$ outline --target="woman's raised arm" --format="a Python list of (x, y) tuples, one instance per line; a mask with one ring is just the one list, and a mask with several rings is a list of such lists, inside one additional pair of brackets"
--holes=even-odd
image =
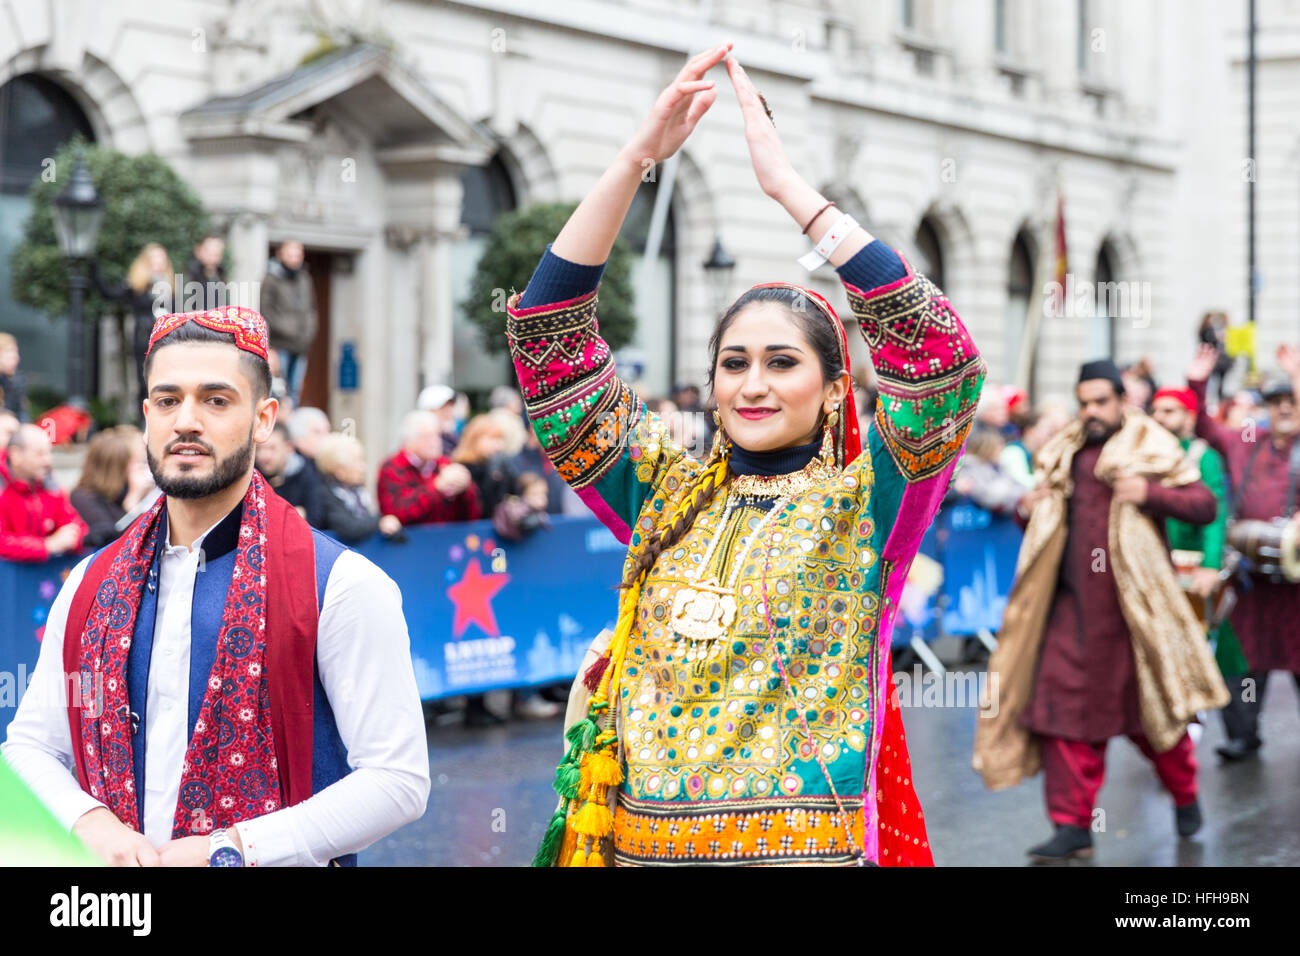
[[(873, 500), (879, 518), (894, 527), (884, 557), (899, 562), (910, 561), (939, 504), (971, 425), (987, 368), (968, 332), (942, 291), (859, 225), (846, 234), (828, 257), (837, 268), (875, 366), (880, 395), (873, 421), (863, 438), (863, 467), (868, 456), (875, 473)], [(742, 111), (746, 137), (756, 177), (763, 191), (781, 204), (816, 245), (842, 216), (792, 167), (759, 94), (734, 57), (726, 63)]]
[[(807, 234), (815, 246), (839, 217), (822, 194), (811, 186), (794, 168), (787, 156), (773, 121), (768, 116), (760, 94), (735, 58), (729, 56), (725, 63), (742, 111), (746, 140), (757, 180), (764, 193), (781, 204), (802, 230), (807, 227)], [(845, 237), (828, 258), (837, 267), (853, 258), (856, 253), (871, 243), (874, 237), (863, 228), (858, 228)]]
[(701, 78), (728, 53), (730, 43), (693, 57), (658, 98), (643, 123), (570, 217), (537, 268), (524, 293), (508, 302), (507, 335), (526, 409), (541, 444), (560, 475), (621, 541), (629, 541), (644, 501), (687, 451), (671, 440), (663, 423), (646, 409), (640, 397), (616, 375), (610, 349), (597, 333), (595, 287), (645, 171), (677, 151), (716, 98), (713, 82)]
[(607, 260), (636, 191), (650, 168), (675, 154), (716, 99), (714, 81), (703, 79), (705, 73), (723, 59), (732, 45), (728, 43), (704, 52), (690, 59), (668, 87), (662, 91), (643, 123), (570, 217), (552, 245), (554, 254), (570, 262), (582, 265), (599, 265)]

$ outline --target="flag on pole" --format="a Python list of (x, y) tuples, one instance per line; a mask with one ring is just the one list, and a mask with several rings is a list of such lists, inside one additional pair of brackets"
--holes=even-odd
[(1068, 252), (1067, 247), (1063, 192), (1061, 187), (1058, 183), (1058, 196), (1055, 237), (1056, 247), (1055, 270), (1055, 280), (1060, 290), (1059, 294), (1063, 297), (1068, 269)]

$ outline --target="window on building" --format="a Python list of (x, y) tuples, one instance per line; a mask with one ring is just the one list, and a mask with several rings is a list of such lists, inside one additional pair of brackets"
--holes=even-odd
[(647, 262), (645, 255), (660, 184), (655, 181), (642, 183), (631, 204), (621, 234), (628, 243), (635, 257), (632, 270), (636, 330), (631, 343), (622, 350), (620, 368), (636, 374), (638, 381), (656, 398), (670, 395), (676, 374), (675, 294), (676, 231), (671, 201), (668, 206), (657, 254)]
[(28, 192), (45, 168), (43, 162), (76, 135), (92, 143), (96, 139), (90, 121), (75, 99), (62, 86), (38, 74), (23, 74), (0, 86), (0, 330), (12, 333), (19, 339), (23, 370), (29, 390), (34, 386), (47, 386), (61, 390), (66, 387), (67, 330), (65, 324), (52, 322), (43, 313), (17, 303), (12, 299), (10, 264), (14, 249), (18, 245), (31, 209)]
[[(1034, 269), (1036, 246), (1028, 229), (1022, 228), (1013, 240), (1009, 262), (1007, 278), (1007, 301), (1004, 326), (1006, 330), (1005, 349), (1007, 360), (1005, 374), (1006, 380), (1015, 382), (1019, 376), (1028, 325), (1029, 309), (1033, 299)], [(1033, 394), (1037, 360), (1036, 347), (1030, 368), (1028, 390)]]
[(944, 259), (938, 230), (932, 217), (927, 216), (921, 220), (914, 238), (915, 246), (921, 260), (913, 265), (941, 289), (945, 288)]
[(453, 326), (453, 388), (469, 392), (485, 392), (498, 385), (513, 384), (514, 377), (507, 363), (498, 356), (488, 355), (483, 349), (478, 328), (465, 319), (460, 303), (465, 299), (487, 240), (487, 235), (497, 217), (516, 208), (517, 200), (511, 177), (501, 155), (496, 155), (485, 166), (469, 168), (462, 173), (462, 222), (468, 234), (452, 244), (450, 273), (453, 286), (454, 317)]
[(1094, 268), (1095, 309), (1089, 336), (1089, 357), (1114, 357), (1117, 343), (1116, 328), (1117, 317), (1111, 313), (1113, 299), (1111, 291), (1118, 274), (1117, 266), (1118, 258), (1111, 243), (1105, 240), (1099, 248)]
[(1076, 0), (1077, 38), (1077, 69), (1081, 76), (1087, 76), (1093, 72), (1092, 33), (1095, 24), (1092, 0)]
[(994, 27), (995, 47), (998, 52), (1004, 54), (1009, 53), (1007, 21), (1007, 0), (995, 0), (994, 9)]

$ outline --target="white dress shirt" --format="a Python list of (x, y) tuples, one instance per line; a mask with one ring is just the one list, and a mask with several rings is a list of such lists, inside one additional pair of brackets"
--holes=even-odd
[[(425, 726), (411, 661), (400, 590), (384, 572), (363, 556), (349, 550), (340, 554), (330, 572), (319, 617), (316, 649), (318, 670), (353, 772), (301, 803), (237, 824), (247, 866), (327, 865), (332, 858), (358, 851), (423, 814), (430, 787)], [(190, 547), (167, 544), (161, 557), (154, 635), (147, 689), (143, 834), (157, 847), (170, 840), (188, 734), (190, 631), (195, 578), (207, 529)], [(90, 561), (87, 557), (72, 570), (50, 610), (36, 669), (0, 748), (6, 760), (66, 828), (102, 803), (83, 791), (70, 771), (74, 764), (63, 677), (63, 641), (71, 601)]]

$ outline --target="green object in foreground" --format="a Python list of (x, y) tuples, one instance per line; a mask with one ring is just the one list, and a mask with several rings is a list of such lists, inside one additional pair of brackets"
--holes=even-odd
[(0, 866), (74, 866), (101, 865), (75, 836), (66, 831), (0, 756)]

